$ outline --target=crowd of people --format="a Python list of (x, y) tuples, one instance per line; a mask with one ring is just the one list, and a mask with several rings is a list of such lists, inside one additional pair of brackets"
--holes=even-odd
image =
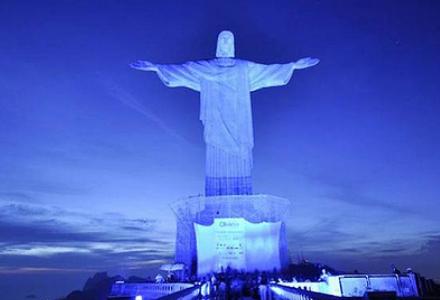
[(240, 299), (245, 297), (255, 299), (261, 299), (263, 300), (268, 299), (269, 291), (268, 284), (271, 282), (276, 282), (278, 279), (276, 272), (271, 273), (254, 271), (253, 273), (246, 272), (242, 272), (235, 270), (228, 269), (223, 272), (213, 273), (201, 278), (200, 283), (201, 286), (200, 293), (201, 298), (210, 299)]
[[(198, 278), (194, 275), (190, 277), (180, 276), (175, 276), (179, 273), (169, 272), (165, 278), (158, 274), (155, 279), (155, 283), (167, 283), (182, 282), (195, 283), (200, 285), (200, 298), (211, 299), (239, 299), (243, 298), (256, 299), (268, 299), (270, 294), (269, 283), (290, 282), (327, 281), (327, 277), (331, 274), (327, 269), (327, 266), (302, 261), (300, 264), (292, 264), (285, 270), (282, 273), (275, 269), (270, 272), (262, 272), (260, 271), (248, 272), (232, 269), (228, 267), (218, 272), (208, 274)], [(332, 274), (335, 271), (331, 269)]]

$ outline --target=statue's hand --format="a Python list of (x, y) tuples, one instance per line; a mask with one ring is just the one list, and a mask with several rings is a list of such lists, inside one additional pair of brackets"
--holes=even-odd
[(308, 57), (306, 58), (302, 58), (295, 62), (294, 65), (295, 69), (302, 69), (306, 68), (311, 67), (319, 63), (319, 59), (315, 58)]
[(156, 71), (158, 70), (157, 66), (150, 62), (146, 61), (139, 60), (135, 62), (130, 64), (130, 68), (131, 67), (138, 70), (147, 71)]

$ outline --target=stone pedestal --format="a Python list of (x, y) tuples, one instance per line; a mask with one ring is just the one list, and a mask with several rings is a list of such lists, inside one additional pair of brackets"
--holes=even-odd
[[(195, 196), (182, 199), (172, 204), (171, 207), (176, 216), (177, 222), (176, 251), (175, 262), (179, 263), (183, 263), (188, 267), (190, 274), (197, 274), (197, 257), (196, 240), (194, 224), (211, 225), (216, 218), (242, 218), (252, 223), (271, 222), (281, 222), (281, 228), (279, 246), (279, 250), (280, 264), (281, 268), (287, 266), (289, 262), (289, 255), (288, 251), (284, 219), (289, 209), (290, 202), (286, 199), (270, 195), (259, 194), (261, 195), (238, 195), (216, 196)], [(251, 269), (249, 271), (255, 271)]]

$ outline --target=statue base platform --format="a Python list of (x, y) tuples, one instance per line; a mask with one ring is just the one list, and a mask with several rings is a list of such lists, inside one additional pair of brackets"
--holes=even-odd
[[(243, 260), (248, 263), (242, 263), (242, 270), (254, 272), (257, 266), (249, 261), (239, 248), (247, 244), (247, 248), (252, 252), (254, 247), (250, 243), (259, 242), (264, 249), (271, 245), (263, 245), (270, 240), (273, 245), (270, 251), (277, 253), (269, 253), (278, 260), (262, 271), (271, 271), (275, 268), (283, 268), (289, 264), (289, 258), (284, 219), (291, 203), (286, 199), (270, 195), (258, 194), (256, 195), (193, 196), (184, 198), (173, 203), (171, 207), (176, 216), (177, 221), (176, 250), (175, 262), (185, 264), (188, 269), (188, 273), (202, 275), (206, 273), (206, 268), (201, 269), (197, 257), (203, 255), (201, 247), (214, 252), (212, 256), (236, 256), (235, 260)], [(200, 228), (209, 233), (209, 227), (213, 227), (212, 239), (206, 237), (210, 235), (202, 235), (207, 239), (201, 240), (201, 234), (197, 242), (196, 228)], [(232, 231), (224, 231), (219, 232), (216, 228), (232, 223), (226, 220), (234, 221), (236, 228)], [(270, 234), (274, 229), (268, 230), (270, 224), (276, 224), (279, 229), (276, 234)], [(209, 272), (220, 271), (215, 268)], [(263, 228), (259, 234), (259, 228)]]

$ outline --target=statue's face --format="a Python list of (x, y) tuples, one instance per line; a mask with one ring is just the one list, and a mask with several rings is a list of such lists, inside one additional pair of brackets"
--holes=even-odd
[(218, 58), (225, 57), (235, 57), (234, 36), (232, 32), (228, 31), (223, 31), (218, 35), (217, 48), (216, 57), (220, 57)]

